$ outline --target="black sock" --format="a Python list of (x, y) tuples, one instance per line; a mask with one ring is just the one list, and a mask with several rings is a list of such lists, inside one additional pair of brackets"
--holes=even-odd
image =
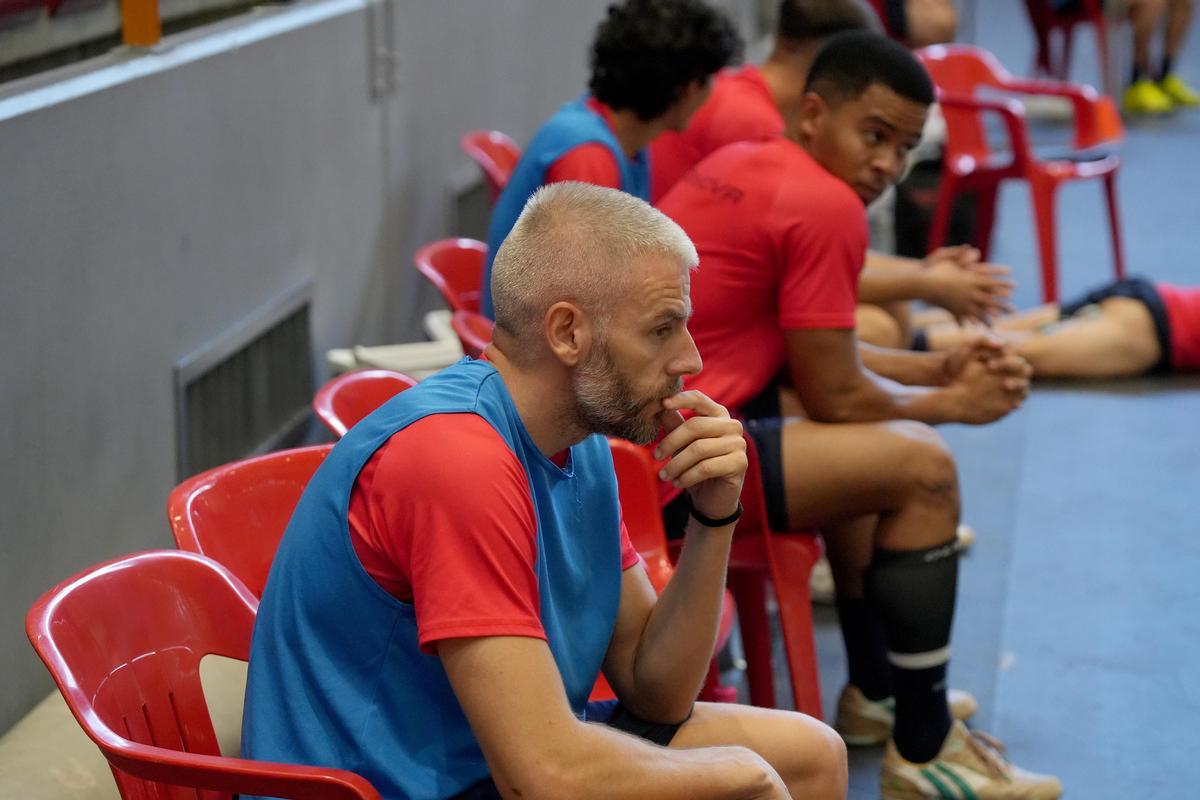
[(867, 596), (880, 611), (886, 633), (896, 699), (894, 742), (902, 757), (913, 762), (927, 762), (938, 754), (952, 723), (946, 697), (946, 674), (949, 656), (949, 640), (955, 601), (958, 553), (956, 543), (952, 540), (938, 547), (915, 551), (876, 550), (872, 564), (866, 574)]
[(1131, 82), (1136, 83), (1144, 77), (1149, 71), (1147, 67), (1135, 63), (1132, 68), (1132, 73)]
[(1161, 65), (1161, 70), (1159, 76), (1160, 81), (1168, 76), (1171, 72), (1173, 65), (1173, 61), (1172, 57), (1164, 54)]
[(882, 620), (874, 606), (863, 598), (837, 597), (836, 605), (847, 656), (849, 682), (858, 688), (867, 699), (876, 701), (891, 697), (893, 693), (891, 668), (887, 658), (887, 647)]

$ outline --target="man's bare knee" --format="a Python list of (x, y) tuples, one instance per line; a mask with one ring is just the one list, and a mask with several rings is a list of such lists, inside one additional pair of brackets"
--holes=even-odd
[(848, 777), (848, 764), (846, 747), (841, 737), (831, 727), (813, 718), (796, 715), (798, 725), (794, 739), (796, 747), (806, 753), (803, 761), (798, 760), (780, 773), (794, 797), (844, 797), (847, 791)]
[(956, 464), (953, 455), (945, 441), (933, 428), (923, 423), (911, 421), (898, 421), (887, 424), (891, 432), (905, 438), (905, 453), (901, 462), (903, 475), (908, 490), (914, 499), (926, 505), (953, 507), (956, 513), (959, 499)]

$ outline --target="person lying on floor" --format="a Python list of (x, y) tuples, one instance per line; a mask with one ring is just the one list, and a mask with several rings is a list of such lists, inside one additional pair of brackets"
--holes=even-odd
[(1067, 303), (1047, 305), (996, 319), (990, 328), (979, 325), (960, 326), (936, 311), (922, 315), (917, 343), (936, 351), (953, 349), (984, 334), (1002, 339), (1033, 366), (1035, 378), (1121, 378), (1153, 373), (1200, 372), (1200, 287), (1181, 287), (1136, 276), (1101, 286)]

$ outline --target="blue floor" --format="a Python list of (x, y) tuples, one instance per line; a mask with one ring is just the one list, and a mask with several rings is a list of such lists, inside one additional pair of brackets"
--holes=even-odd
[[(959, 461), (966, 519), (979, 531), (979, 541), (962, 563), (951, 681), (977, 694), (982, 707), (974, 725), (1002, 738), (1014, 763), (1061, 776), (1068, 798), (1136, 798), (1191, 797), (1200, 781), (1200, 541), (1200, 376), (1086, 384), (1039, 384), (1022, 411), (986, 428), (942, 427)], [(1200, 109), (1163, 119), (1130, 122), (1119, 187), (1130, 272), (1200, 286)], [(1065, 297), (1110, 278), (1112, 265), (1100, 185), (1086, 182), (1065, 187), (1059, 205), (1061, 280)], [(1032, 216), (1025, 187), (1015, 183), (1002, 194), (992, 260), (1012, 265), (1019, 283), (1018, 306), (1039, 302)], [(996, 52), (1014, 73), (1024, 74), (1032, 60), (1022, 3), (976, 1), (975, 42)], [(818, 608), (817, 622), (826, 710), (832, 709), (845, 674), (840, 638), (832, 608)], [(880, 748), (852, 752), (850, 798), (877, 798)], [(1200, 35), (1194, 26), (1178, 71), (1194, 85), (1200, 85)], [(1078, 41), (1074, 77), (1087, 81), (1097, 75), (1089, 33)], [(1064, 128), (1042, 125), (1035, 134), (1040, 141), (1064, 137)]]

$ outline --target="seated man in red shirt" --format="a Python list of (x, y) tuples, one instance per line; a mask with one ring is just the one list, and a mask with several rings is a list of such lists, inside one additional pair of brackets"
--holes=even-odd
[[(843, 31), (869, 28), (870, 15), (857, 0), (781, 0), (773, 50), (761, 66), (748, 65), (718, 73), (711, 94), (681, 132), (666, 131), (650, 144), (651, 199), (657, 204), (682, 177), (701, 160), (722, 147), (735, 142), (771, 140), (783, 135), (787, 120), (800, 112), (810, 65), (829, 37)], [(1007, 299), (1012, 287), (1005, 268), (978, 262), (978, 252), (970, 248), (940, 248), (921, 261), (870, 252), (860, 279), (859, 326), (870, 341), (897, 347), (909, 346), (906, 301), (920, 300), (945, 309), (965, 320), (982, 320), (1007, 309)]]
[(1200, 287), (1185, 288), (1135, 277), (1109, 283), (1065, 304), (1050, 304), (995, 320), (991, 330), (975, 326), (961, 327), (949, 320), (924, 328), (924, 335), (931, 350), (949, 350), (982, 335), (993, 335), (1007, 342), (1033, 366), (1035, 378), (1121, 378), (1153, 373), (1200, 371)]
[[(822, 528), (834, 574), (851, 681), (839, 702), (837, 726), (851, 744), (890, 742), (884, 757), (882, 787), (885, 798), (944, 797), (947, 784), (962, 797), (1055, 798), (1061, 792), (1057, 779), (1023, 772), (1005, 763), (993, 748), (951, 717), (946, 680), (957, 571), (958, 486), (954, 459), (930, 423), (986, 423), (1017, 408), (1028, 391), (1028, 364), (990, 341), (944, 354), (897, 352), (857, 345), (854, 330), (857, 279), (868, 240), (864, 207), (900, 175), (907, 151), (918, 141), (934, 91), (926, 73), (906, 48), (876, 33), (850, 32), (833, 37), (813, 64), (804, 102), (787, 136), (770, 142), (733, 144), (704, 160), (659, 204), (694, 240), (702, 263), (692, 282), (693, 333), (706, 369), (686, 383), (745, 416), (760, 453), (773, 529)], [(780, 382), (789, 382), (806, 418), (782, 418), (779, 397)], [(664, 509), (671, 529), (678, 505)], [(960, 716), (973, 710), (963, 701)]]

